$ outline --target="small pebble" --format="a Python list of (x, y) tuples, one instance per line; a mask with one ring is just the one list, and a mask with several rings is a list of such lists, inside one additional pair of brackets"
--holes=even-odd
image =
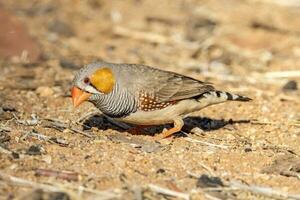
[(63, 68), (70, 69), (74, 69), (79, 68), (79, 66), (73, 62), (73, 61), (62, 58), (59, 62), (60, 62), (60, 66)]
[(282, 89), (285, 91), (293, 91), (298, 89), (298, 86), (296, 81), (292, 80), (289, 81), (284, 85)]
[(61, 36), (67, 37), (71, 37), (75, 35), (75, 32), (73, 28), (68, 24), (62, 21), (58, 20), (54, 20), (48, 27), (48, 30), (51, 32), (53, 32)]
[(221, 179), (218, 177), (209, 176), (205, 174), (204, 174), (200, 176), (197, 182), (197, 187), (205, 188), (210, 187), (217, 187), (224, 186), (224, 185)]
[(41, 86), (37, 88), (36, 91), (37, 94), (42, 97), (48, 97), (53, 95), (54, 93), (53, 89), (52, 89), (49, 87)]
[(247, 147), (243, 150), (246, 152), (251, 152), (253, 150), (249, 147)]
[(52, 157), (49, 155), (44, 155), (42, 158), (42, 160), (48, 164), (51, 164), (52, 162)]
[(159, 169), (155, 172), (158, 174), (164, 174), (166, 172), (165, 169), (160, 168), (161, 169)]
[(205, 134), (204, 130), (203, 130), (198, 127), (194, 127), (190, 132), (196, 134), (202, 135)]
[(70, 143), (66, 140), (62, 138), (52, 137), (51, 136), (50, 141), (51, 141), (58, 144), (62, 146), (68, 146), (69, 144)]
[(42, 147), (39, 145), (33, 145), (29, 147), (26, 153), (29, 155), (41, 155), (42, 153)]
[(20, 157), (21, 156), (17, 153), (15, 152), (11, 152), (13, 153), (11, 154), (14, 159), (19, 159)]

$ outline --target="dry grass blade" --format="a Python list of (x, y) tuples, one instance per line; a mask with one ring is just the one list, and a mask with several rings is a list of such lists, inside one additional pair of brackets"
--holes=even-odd
[(85, 132), (75, 128), (71, 127), (69, 129), (74, 132), (77, 133), (78, 133), (89, 138), (93, 138), (93, 136)]
[[(280, 122), (264, 121), (256, 120), (251, 120), (250, 123), (256, 125), (279, 125), (283, 123)], [(291, 121), (284, 124), (288, 126), (296, 126), (296, 127), (300, 126), (300, 121), (299, 123), (296, 119), (295, 121)]]
[(75, 172), (65, 171), (60, 171), (48, 169), (36, 169), (35, 172), (36, 176), (40, 176), (55, 177), (65, 180), (72, 181), (78, 181), (79, 179), (79, 174)]
[(188, 134), (182, 131), (180, 132), (182, 133), (186, 136), (188, 136), (184, 138), (185, 140), (193, 143), (198, 143), (203, 145), (210, 146), (223, 149), (227, 149), (230, 147), (223, 145), (215, 144), (203, 141), (202, 141), (195, 139), (191, 138)]
[(275, 199), (289, 199), (300, 200), (300, 195), (289, 194), (284, 192), (273, 189), (268, 187), (264, 187), (253, 185), (247, 185), (237, 181), (231, 181), (230, 183), (230, 187), (237, 189), (244, 190), (257, 194), (259, 194), (265, 196), (271, 197)]
[(172, 34), (170, 37), (163, 35), (151, 32), (149, 32), (134, 30), (127, 28), (119, 26), (115, 26), (113, 29), (113, 33), (120, 36), (127, 37), (137, 40), (140, 40), (152, 43), (165, 44), (173, 44), (177, 45), (190, 49), (195, 49), (199, 48), (199, 46), (198, 42), (189, 42), (183, 39), (176, 37), (172, 37)]
[(265, 73), (264, 76), (266, 78), (283, 78), (300, 77), (300, 71), (294, 70), (296, 71), (285, 71), (269, 72)]
[(157, 193), (165, 195), (174, 197), (182, 199), (188, 200), (190, 199), (190, 195), (188, 194), (175, 191), (160, 187), (156, 185), (150, 184), (148, 186), (150, 190), (151, 190)]
[(77, 187), (65, 185), (52, 183), (48, 185), (48, 184), (39, 183), (24, 179), (9, 175), (5, 173), (0, 171), (0, 181), (4, 181), (9, 183), (13, 185), (16, 185), (25, 187), (38, 188), (43, 189), (48, 191), (57, 192), (68, 190), (72, 190), (73, 192), (77, 192), (79, 195), (82, 191), (83, 192), (91, 194), (96, 195), (94, 199), (103, 200), (113, 199), (120, 198), (121, 196), (121, 191), (117, 190), (113, 191), (106, 190), (108, 191), (102, 191), (90, 189), (82, 186)]
[(8, 127), (1, 126), (0, 128), (0, 132), (10, 132), (12, 130)]
[(43, 119), (50, 122), (50, 124), (48, 124), (44, 127), (53, 128), (57, 130), (61, 131), (65, 129), (68, 129), (75, 133), (78, 133), (89, 138), (93, 138), (93, 136), (85, 132), (80, 130), (73, 127), (70, 126), (72, 125), (68, 125), (63, 122), (53, 119), (47, 119), (49, 118), (45, 119)]
[(206, 193), (204, 195), (207, 199), (212, 200), (221, 200), (221, 199), (213, 196)]
[(39, 118), (34, 114), (31, 115), (31, 119), (24, 120), (20, 120), (15, 113), (12, 113), (12, 114), (14, 117), (17, 123), (27, 126), (35, 126), (39, 124), (40, 122)]
[(134, 30), (129, 29), (124, 27), (119, 26), (115, 26), (113, 30), (114, 34), (126, 37), (129, 37), (138, 40), (142, 40), (156, 43), (165, 44), (169, 42), (169, 39), (166, 37), (162, 35), (154, 33), (140, 31)]
[(16, 177), (12, 176), (0, 171), (0, 179), (1, 181), (5, 181), (13, 185), (24, 186), (26, 187), (39, 188), (54, 192), (61, 191), (61, 190), (53, 186), (45, 184), (39, 183), (38, 183), (31, 181)]
[[(298, 194), (291, 194), (284, 192), (268, 187), (254, 185), (250, 185), (242, 183), (239, 181), (234, 180), (229, 182), (223, 187), (216, 187), (210, 188), (212, 187), (205, 188), (201, 188), (201, 191), (197, 190), (192, 190), (192, 193), (203, 192), (205, 192), (206, 196), (207, 192), (218, 191), (236, 191), (240, 190), (247, 191), (251, 193), (263, 196), (272, 198), (273, 199), (287, 199), (300, 200), (300, 195)], [(198, 178), (200, 177), (192, 173), (188, 172), (192, 177)]]
[(97, 110), (95, 109), (91, 111), (86, 113), (79, 117), (76, 121), (78, 123), (82, 122), (88, 118), (98, 114), (101, 113)]

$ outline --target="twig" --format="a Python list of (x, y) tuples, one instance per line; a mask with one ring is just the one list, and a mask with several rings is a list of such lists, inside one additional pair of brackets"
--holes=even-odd
[(58, 184), (58, 186), (63, 187), (74, 190), (79, 192), (80, 191), (97, 195), (97, 198), (95, 199), (104, 200), (120, 198), (121, 197), (121, 193), (120, 189), (108, 190), (101, 191), (88, 188), (81, 186), (75, 187), (71, 185), (64, 185)]
[(276, 125), (277, 123), (276, 122), (264, 121), (255, 120), (251, 120), (250, 122), (251, 124), (264, 125)]
[(231, 191), (232, 189), (222, 187), (219, 187), (215, 188), (202, 188), (192, 189), (189, 193), (190, 195), (195, 194), (202, 193), (207, 199), (214, 200), (221, 200), (221, 199), (216, 197), (209, 194), (208, 192), (214, 192), (227, 191), (227, 190)]
[(125, 37), (129, 37), (138, 40), (142, 40), (156, 43), (165, 44), (169, 42), (169, 39), (165, 36), (159, 34), (147, 32), (140, 31), (136, 30), (132, 30), (124, 27), (119, 26), (115, 26), (113, 30), (114, 34), (119, 35)]
[(79, 125), (80, 125), (88, 129), (89, 129), (93, 128), (85, 124), (84, 123), (83, 121), (89, 117), (94, 116), (92, 115), (96, 115), (100, 112), (96, 110), (92, 110), (94, 111), (88, 112), (89, 113), (82, 115), (84, 116), (78, 117), (80, 118), (76, 120), (76, 124)]
[(178, 37), (178, 35), (165, 36), (157, 33), (149, 32), (134, 30), (124, 27), (119, 26), (115, 26), (113, 29), (114, 34), (125, 37), (128, 37), (136, 40), (140, 40), (152, 43), (165, 44), (172, 44), (179, 45), (186, 48), (191, 49), (195, 49), (199, 48), (199, 43), (197, 42), (189, 42), (185, 40), (182, 38)]
[(66, 146), (70, 143), (64, 139), (60, 138), (52, 137), (47, 136), (35, 131), (34, 129), (33, 131), (29, 132), (24, 132), (22, 133), (26, 133), (19, 139), (24, 140), (29, 136), (31, 136), (37, 138), (38, 140), (42, 140), (48, 142), (52, 144), (54, 143), (58, 144), (62, 146)]
[(43, 126), (47, 128), (52, 128), (56, 130), (61, 131), (61, 132), (67, 128), (68, 127), (64, 124), (65, 123), (58, 120), (46, 118), (47, 119), (43, 119), (45, 120), (50, 123)]
[(280, 93), (282, 94), (280, 94), (276, 96), (278, 98), (276, 99), (290, 101), (296, 102), (300, 102), (300, 99), (296, 96), (291, 96), (284, 94)]
[(171, 196), (183, 199), (188, 200), (190, 199), (190, 195), (188, 194), (175, 191), (160, 187), (156, 185), (150, 184), (148, 185), (149, 189), (150, 189), (155, 192), (158, 193), (169, 196)]
[(186, 140), (191, 142), (198, 143), (209, 146), (211, 146), (223, 149), (228, 149), (228, 146), (223, 145), (219, 145), (215, 144), (202, 141), (190, 138), (183, 138)]
[(191, 138), (188, 134), (182, 131), (180, 132), (187, 136), (188, 137), (183, 138), (186, 140), (190, 142), (197, 143), (209, 146), (211, 146), (223, 149), (227, 149), (229, 148), (228, 146), (215, 144), (202, 141)]
[(20, 138), (21, 140), (25, 140), (28, 136), (31, 136), (37, 138), (38, 140), (49, 141), (49, 137), (37, 132), (33, 130), (34, 131), (27, 132), (23, 131), (24, 135), (23, 134)]
[[(255, 120), (251, 120), (250, 122), (251, 124), (260, 125), (281, 125), (284, 124), (279, 122), (263, 121)], [(294, 122), (289, 122), (285, 123), (285, 125), (292, 126), (300, 126), (300, 122), (296, 121), (292, 121)]]
[(215, 192), (222, 191), (235, 191), (239, 190), (238, 188), (228, 187), (210, 187), (206, 188), (201, 188), (202, 191), (209, 192), (213, 192), (217, 191)]
[(296, 8), (294, 7), (300, 7), (300, 1), (298, 0), (288, 0), (290, 1), (282, 0), (263, 0), (267, 3), (280, 5), (278, 6), (284, 6)]
[(75, 128), (71, 127), (69, 129), (74, 132), (77, 133), (78, 133), (89, 138), (93, 138), (93, 136), (85, 132)]
[[(201, 192), (205, 192), (222, 191), (227, 191), (242, 190), (250, 192), (254, 194), (270, 197), (274, 199), (289, 199), (300, 200), (300, 195), (298, 194), (291, 194), (277, 190), (273, 189), (274, 188), (260, 186), (254, 185), (250, 185), (239, 182), (241, 181), (231, 180), (233, 181), (229, 181), (224, 187), (203, 188), (201, 188)], [(196, 178), (200, 178), (196, 174), (188, 172), (190, 175)], [(192, 190), (191, 193), (199, 192), (198, 191), (198, 190)]]
[(12, 113), (12, 114), (15, 119), (17, 123), (28, 126), (35, 126), (39, 124), (40, 122), (37, 116), (34, 114), (31, 115), (31, 119), (25, 120), (21, 120), (17, 117), (15, 113)]
[(10, 183), (13, 184), (26, 187), (39, 188), (50, 191), (57, 192), (62, 191), (66, 189), (70, 189), (79, 192), (81, 191), (92, 194), (97, 195), (97, 199), (101, 200), (105, 200), (119, 198), (121, 197), (121, 194), (119, 190), (110, 191), (110, 190), (105, 191), (101, 191), (87, 188), (82, 186), (76, 187), (68, 185), (56, 184), (55, 186), (52, 182), (51, 185), (40, 183), (39, 183), (24, 179), (9, 175), (5, 173), (0, 171), (0, 181), (5, 181)]
[(204, 195), (207, 199), (214, 200), (221, 200), (221, 199), (206, 193)]
[(10, 128), (1, 126), (0, 128), (0, 132), (10, 132), (12, 130)]
[(0, 180), (3, 180), (11, 183), (14, 184), (22, 186), (37, 188), (41, 188), (50, 191), (55, 191), (53, 192), (59, 191), (61, 190), (53, 186), (45, 184), (39, 183), (38, 183), (31, 181), (27, 180), (12, 176), (0, 171)]
[(291, 199), (300, 200), (300, 195), (296, 195), (287, 193), (281, 191), (275, 190), (269, 187), (264, 187), (253, 185), (247, 185), (237, 181), (231, 181), (230, 183), (230, 187), (242, 190), (245, 190), (253, 193), (262, 195), (274, 198), (281, 199), (287, 199), (287, 198)]
[(294, 71), (280, 71), (272, 72), (268, 72), (264, 74), (264, 77), (270, 79), (270, 78), (274, 79), (279, 78), (287, 78), (296, 77), (300, 77), (300, 71), (296, 70)]
[(35, 170), (35, 175), (39, 176), (43, 176), (54, 177), (69, 181), (78, 181), (79, 177), (79, 174), (75, 172), (65, 171), (60, 171), (48, 169), (39, 169)]
[(46, 120), (50, 122), (51, 123), (47, 125), (44, 127), (53, 128), (57, 130), (61, 131), (65, 129), (68, 129), (74, 132), (74, 133), (78, 133), (89, 138), (93, 138), (93, 136), (85, 132), (75, 128), (67, 125), (63, 122), (53, 119), (47, 119), (49, 118), (45, 119)]

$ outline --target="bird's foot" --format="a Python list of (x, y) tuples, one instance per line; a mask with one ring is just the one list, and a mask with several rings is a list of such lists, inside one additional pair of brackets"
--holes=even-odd
[(163, 139), (171, 136), (175, 133), (181, 131), (182, 128), (184, 124), (183, 120), (181, 118), (177, 118), (179, 119), (174, 120), (174, 127), (159, 134), (154, 137), (154, 140), (161, 140)]

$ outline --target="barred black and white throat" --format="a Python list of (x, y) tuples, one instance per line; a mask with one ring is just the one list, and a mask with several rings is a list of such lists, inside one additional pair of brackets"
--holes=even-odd
[(138, 103), (135, 97), (129, 92), (125, 89), (122, 89), (119, 85), (119, 83), (116, 83), (111, 93), (107, 94), (95, 94), (90, 97), (89, 101), (95, 105), (102, 113), (112, 118), (122, 118), (127, 116), (137, 111), (138, 105)]

